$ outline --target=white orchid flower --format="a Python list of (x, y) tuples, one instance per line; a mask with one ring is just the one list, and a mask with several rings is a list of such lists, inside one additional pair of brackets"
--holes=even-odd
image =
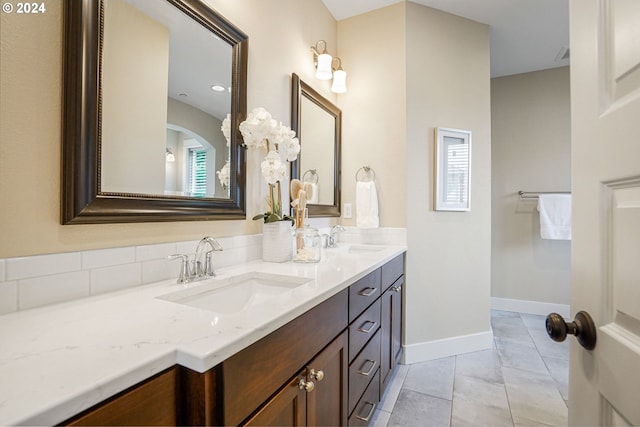
[(283, 163), (278, 153), (274, 150), (271, 150), (264, 159), (261, 164), (261, 170), (264, 177), (268, 184), (274, 184), (282, 179), (286, 177), (286, 167)]
[(228, 113), (226, 117), (222, 122), (221, 130), (227, 142), (226, 144), (228, 148), (230, 146), (231, 130), (231, 117)]

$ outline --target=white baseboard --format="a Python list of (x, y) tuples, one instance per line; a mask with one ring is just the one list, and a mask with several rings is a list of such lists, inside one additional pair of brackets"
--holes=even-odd
[(490, 330), (486, 332), (449, 338), (416, 344), (405, 345), (403, 355), (403, 364), (411, 364), (461, 354), (493, 348), (493, 334)]
[(563, 304), (548, 303), (542, 302), (492, 297), (491, 298), (491, 309), (541, 315), (546, 315), (550, 313), (555, 312), (566, 318), (570, 318), (570, 306)]

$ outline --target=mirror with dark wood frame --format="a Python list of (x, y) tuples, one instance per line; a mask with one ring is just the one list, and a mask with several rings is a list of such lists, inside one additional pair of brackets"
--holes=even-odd
[[(248, 36), (200, 0), (165, 0), (152, 2), (135, 0), (65, 0), (65, 16), (62, 145), (62, 224), (245, 219), (245, 156), (238, 125), (246, 117), (246, 96)], [(222, 69), (221, 77), (200, 83), (199, 76), (218, 76), (215, 69)], [(191, 70), (191, 76), (179, 76), (175, 70)], [(136, 37), (122, 36), (126, 28), (135, 31)], [(182, 44), (173, 37), (185, 30), (191, 32), (181, 36)], [(227, 176), (218, 174), (226, 163)], [(153, 45), (141, 44), (144, 37)], [(115, 92), (121, 92), (124, 98), (117, 99)]]
[(314, 194), (307, 204), (309, 217), (339, 217), (341, 200), (341, 133), (342, 113), (340, 109), (302, 80), (294, 73), (292, 77), (292, 127), (300, 141), (301, 151), (296, 161), (291, 163), (291, 176), (314, 185)]

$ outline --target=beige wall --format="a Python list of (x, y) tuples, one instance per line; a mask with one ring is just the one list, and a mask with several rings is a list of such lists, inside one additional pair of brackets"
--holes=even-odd
[[(253, 220), (95, 225), (60, 225), (61, 102), (62, 68), (62, 2), (48, 2), (46, 14), (29, 16), (25, 20), (14, 14), (1, 14), (0, 109), (2, 120), (0, 135), (0, 258), (192, 239), (205, 235), (224, 236), (259, 233), (262, 226)], [(336, 23), (321, 0), (233, 0), (208, 0), (209, 4), (250, 36), (249, 49), (248, 108), (263, 106), (285, 124), (290, 124), (290, 73), (295, 72), (330, 99), (335, 100), (327, 82), (313, 81), (313, 63), (309, 47), (319, 39), (326, 39), (330, 51), (336, 52)], [(266, 185), (260, 176), (258, 166), (263, 155), (251, 152), (248, 159), (247, 217), (251, 217), (265, 209)]]
[[(406, 17), (407, 27), (407, 124), (406, 173), (408, 254), (407, 260), (406, 313), (406, 344), (427, 343), (450, 337), (489, 333), (489, 323), (491, 216), (491, 164), (489, 26), (411, 3), (407, 3)], [(471, 211), (467, 212), (437, 212), (433, 211), (434, 163), (434, 131), (435, 127), (447, 127), (472, 131)]]
[(570, 273), (571, 243), (567, 241), (544, 240), (540, 238), (539, 216), (536, 201), (522, 200), (517, 194), (518, 190), (531, 191), (566, 191), (571, 189), (570, 95), (569, 67), (547, 70), (498, 78), (491, 80), (492, 111), (492, 284), (492, 297), (504, 298), (562, 304), (570, 304)]
[[(349, 92), (337, 98), (344, 115), (343, 172), (343, 202), (355, 203), (355, 173), (362, 165), (370, 165), (376, 172), (380, 209), (380, 225), (390, 227), (407, 227), (408, 237), (405, 344), (418, 346), (449, 337), (489, 333), (490, 261), (490, 174), (491, 164), (490, 131), (489, 32), (487, 26), (405, 1), (385, 8), (338, 22), (338, 52), (349, 75)], [(436, 213), (432, 211), (433, 163), (433, 129), (439, 126), (467, 129), (473, 132), (472, 210), (467, 213)], [(353, 225), (355, 221), (342, 219), (342, 224)]]
[(406, 86), (405, 15), (406, 3), (402, 2), (385, 8), (338, 22), (338, 51), (348, 78), (347, 84), (348, 92), (338, 96), (338, 104), (343, 112), (342, 176), (342, 203), (353, 203), (353, 219), (342, 219), (342, 225), (355, 225), (355, 175), (358, 169), (365, 165), (371, 166), (375, 172), (379, 204), (380, 227), (406, 227), (406, 177), (405, 173), (406, 159)]

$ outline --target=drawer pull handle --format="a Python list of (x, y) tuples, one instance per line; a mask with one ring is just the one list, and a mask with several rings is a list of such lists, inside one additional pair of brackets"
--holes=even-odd
[(311, 369), (309, 375), (314, 379), (319, 382), (323, 380), (324, 376), (324, 372), (321, 370), (316, 371), (315, 369)]
[(368, 297), (374, 294), (377, 290), (376, 288), (368, 287), (363, 289), (358, 293), (358, 294), (362, 296)]
[(304, 390), (308, 393), (313, 391), (315, 387), (315, 384), (311, 381), (307, 381), (306, 382), (304, 378), (301, 378), (298, 383), (298, 385), (299, 389)]
[[(377, 361), (367, 359), (363, 365), (362, 366), (361, 370), (358, 370), (357, 372), (362, 375), (367, 376), (369, 376), (375, 369), (377, 365)], [(362, 370), (367, 363), (371, 363), (371, 365), (368, 371), (364, 372), (366, 371)]]
[(402, 288), (401, 286), (393, 286), (392, 285), (391, 290), (395, 292), (400, 292)]
[(376, 407), (376, 404), (371, 402), (365, 402), (366, 405), (370, 405), (371, 407), (366, 417), (363, 417), (359, 415), (356, 415), (356, 418), (365, 422), (368, 422), (373, 414)]
[[(358, 331), (369, 334), (370, 333), (374, 330), (377, 325), (378, 324), (374, 321), (368, 320), (364, 322), (360, 328), (358, 328)], [(372, 324), (371, 325), (368, 329), (365, 329), (364, 326), (368, 323)]]

